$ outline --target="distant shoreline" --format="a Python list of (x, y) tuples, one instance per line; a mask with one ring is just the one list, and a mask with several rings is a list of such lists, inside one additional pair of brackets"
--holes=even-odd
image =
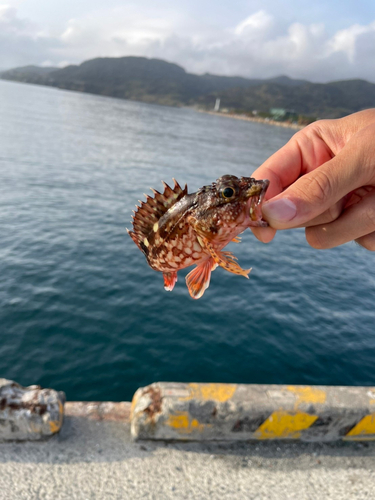
[(192, 109), (198, 112), (222, 117), (231, 118), (239, 120), (248, 121), (269, 125), (299, 130), (305, 127), (307, 125), (300, 125), (296, 123), (284, 122), (273, 120), (269, 118), (255, 117), (228, 112), (222, 112), (210, 111), (194, 106), (179, 106), (170, 104), (166, 104), (158, 102), (151, 102), (129, 98), (124, 98), (116, 96), (103, 94), (72, 88), (67, 88), (34, 81), (26, 81), (1, 77), (1, 71), (0, 74), (0, 81), (19, 83), (29, 85), (36, 85), (59, 90), (73, 91), (74, 92), (85, 93), (102, 97), (122, 99), (131, 102), (137, 102), (145, 104), (164, 106), (169, 106), (175, 108), (181, 108)]
[(250, 117), (246, 115), (241, 115), (233, 113), (225, 113), (213, 111), (207, 111), (200, 109), (196, 109), (196, 111), (213, 115), (217, 116), (237, 119), (241, 120), (254, 122), (269, 125), (299, 130), (305, 127), (307, 125), (302, 125), (286, 122), (281, 122), (266, 118), (256, 117)]

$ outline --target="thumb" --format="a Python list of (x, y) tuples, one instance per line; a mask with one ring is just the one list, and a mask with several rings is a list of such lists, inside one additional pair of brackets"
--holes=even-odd
[(262, 211), (265, 219), (269, 222), (270, 226), (276, 229), (285, 229), (302, 225), (320, 215), (351, 191), (365, 184), (364, 176), (366, 171), (360, 153), (353, 148), (344, 148), (341, 152), (335, 157), (314, 170), (304, 175), (296, 181), (281, 194), (264, 203)]

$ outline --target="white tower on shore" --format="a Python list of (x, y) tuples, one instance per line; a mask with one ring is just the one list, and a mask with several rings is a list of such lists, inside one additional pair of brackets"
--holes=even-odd
[(220, 98), (217, 98), (215, 103), (214, 110), (216, 112), (218, 112), (220, 108)]

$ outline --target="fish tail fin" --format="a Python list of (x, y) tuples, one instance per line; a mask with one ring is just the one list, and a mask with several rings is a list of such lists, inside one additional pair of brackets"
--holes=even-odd
[(164, 272), (163, 274), (164, 282), (164, 286), (165, 290), (170, 291), (172, 291), (177, 281), (177, 272), (173, 271), (171, 272)]
[(204, 293), (204, 292), (208, 287), (210, 282), (211, 272), (213, 270), (217, 267), (217, 264), (210, 258), (200, 264), (189, 273), (186, 277), (186, 283), (191, 297), (195, 299), (199, 299)]

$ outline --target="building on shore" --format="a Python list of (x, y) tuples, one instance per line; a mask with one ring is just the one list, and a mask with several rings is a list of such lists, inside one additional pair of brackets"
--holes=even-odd
[(297, 121), (298, 119), (298, 115), (295, 110), (290, 110), (282, 108), (271, 108), (270, 111), (271, 119), (275, 120), (276, 121)]

